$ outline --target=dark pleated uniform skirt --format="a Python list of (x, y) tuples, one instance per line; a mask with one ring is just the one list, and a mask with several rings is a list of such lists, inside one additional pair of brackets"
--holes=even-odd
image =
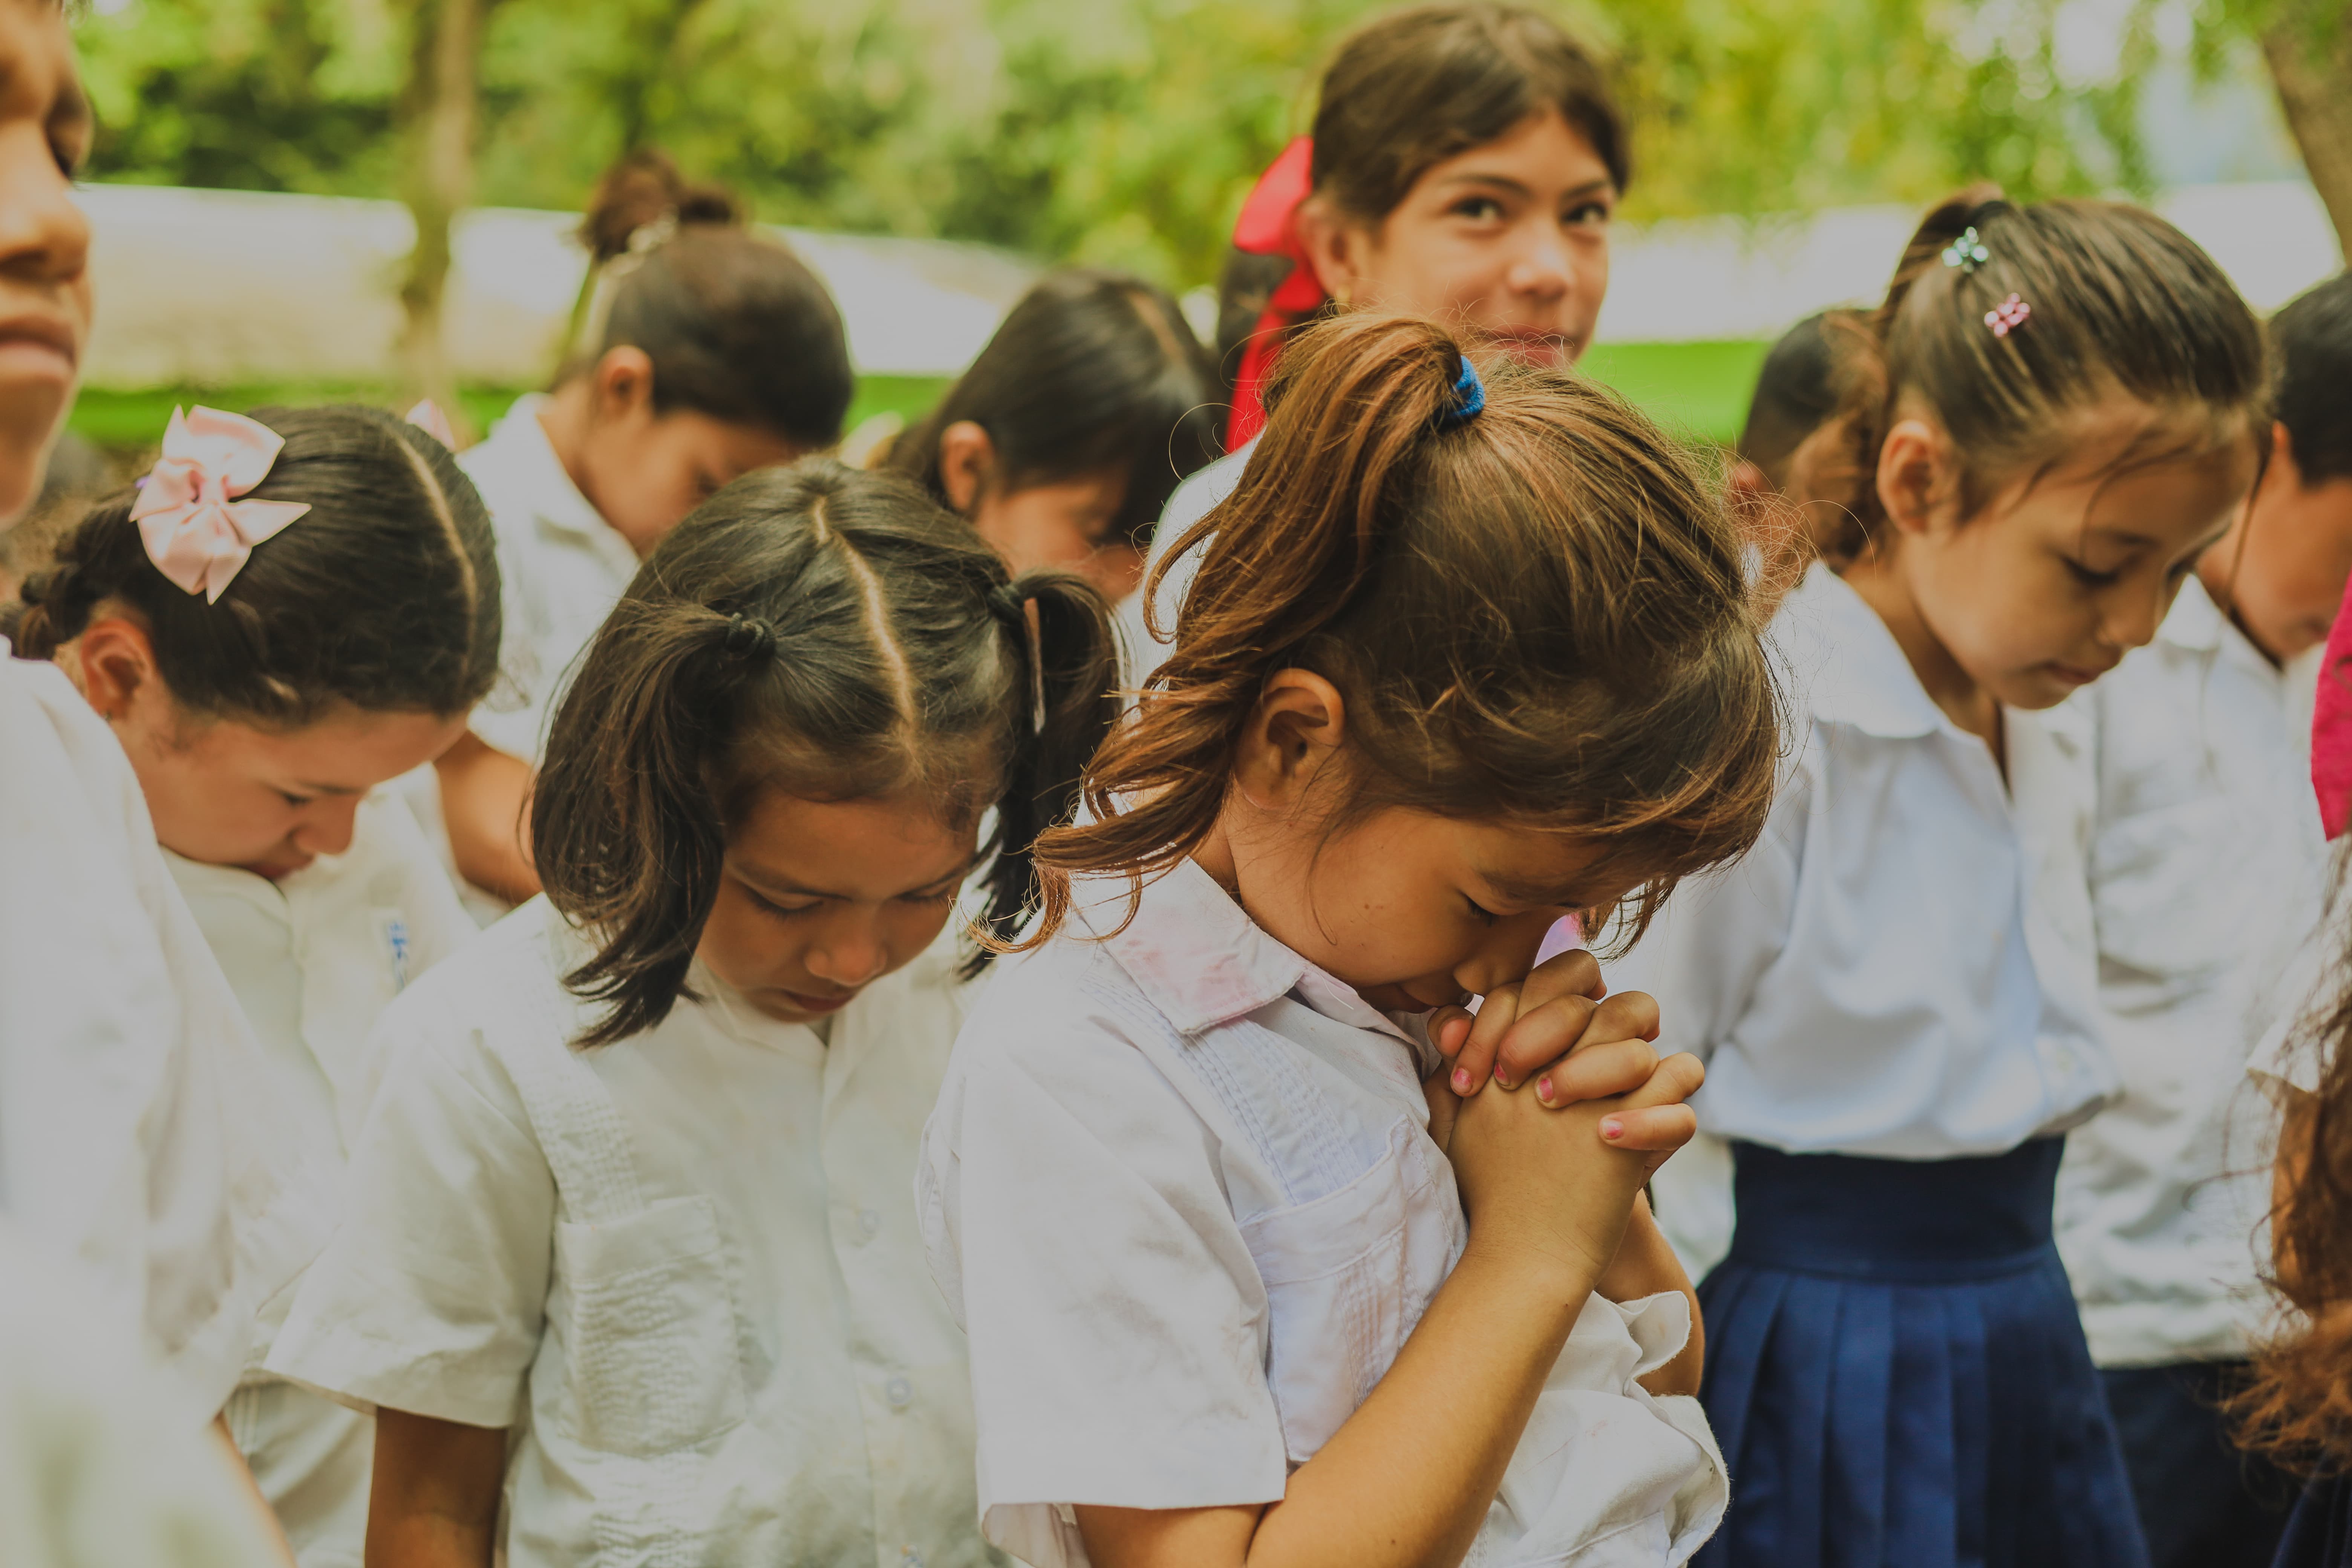
[(2313, 1482), (2304, 1493), (2290, 1518), (2274, 1563), (2274, 1568), (2352, 1568), (2352, 1478), (2337, 1476)]
[(1997, 1157), (1916, 1163), (1830, 1155), (1790, 1155), (1748, 1143), (1735, 1146), (1737, 1226), (1730, 1254), (1700, 1288), (1707, 1341), (1703, 1400), (1729, 1466), (1733, 1500), (1723, 1527), (1696, 1560), (1697, 1568), (2146, 1568), (2148, 1561), (2115, 1432), (2051, 1230), (2062, 1139), (2043, 1139)]

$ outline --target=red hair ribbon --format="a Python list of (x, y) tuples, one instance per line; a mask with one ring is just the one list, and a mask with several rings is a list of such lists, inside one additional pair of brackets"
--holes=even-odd
[(1226, 450), (1236, 450), (1261, 432), (1265, 422), (1262, 394), (1279, 353), (1285, 329), (1321, 308), (1328, 299), (1297, 236), (1295, 214), (1312, 191), (1312, 139), (1301, 136), (1291, 142), (1259, 179), (1242, 208), (1233, 237), (1234, 247), (1248, 254), (1290, 258), (1293, 269), (1270, 296), (1244, 347), (1234, 385)]
[(2346, 607), (2340, 608), (2326, 647), (2319, 675), (2315, 710), (2311, 768), (2325, 831), (2330, 839), (2342, 836), (2352, 824), (2352, 591), (2347, 591)]

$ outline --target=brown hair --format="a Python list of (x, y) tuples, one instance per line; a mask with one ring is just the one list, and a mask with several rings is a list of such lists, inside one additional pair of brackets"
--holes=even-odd
[[(2067, 439), (2063, 416), (2119, 395), (2164, 410), (2204, 410), (2219, 440), (2260, 411), (2265, 395), (2263, 336), (2255, 318), (2211, 258), (2168, 223), (2142, 208), (2109, 202), (2058, 201), (2012, 207), (1990, 185), (1957, 194), (1929, 214), (1909, 241), (1883, 304), (1848, 329), (1836, 355), (1843, 389), (1837, 414), (1798, 450), (1790, 470), (1790, 497), (1803, 505), (1820, 554), (1839, 566), (1866, 552), (1884, 517), (1876, 485), (1879, 451), (1903, 399), (1913, 395), (1930, 405), (1964, 461), (1961, 503), (1969, 512), (1983, 505), (1992, 480), (2058, 458)], [(2030, 319), (1997, 336), (1984, 318), (2013, 294), (2032, 308)], [(1958, 241), (1971, 230), (1976, 241), (1961, 258)]]
[[(1393, 210), (1424, 172), (1441, 162), (1502, 138), (1530, 116), (1552, 109), (1590, 142), (1622, 192), (1631, 178), (1630, 154), (1622, 120), (1600, 62), (1551, 18), (1533, 9), (1481, 1), (1412, 6), (1372, 20), (1344, 40), (1323, 75), (1313, 127), (1312, 188), (1355, 219), (1375, 223)], [(1255, 331), (1267, 299), (1290, 270), (1287, 259), (1234, 250), (1221, 279), (1217, 351), (1223, 374), (1233, 374), (1241, 342)]]
[(1043, 279), (1015, 305), (978, 357), (922, 422), (895, 443), (889, 462), (947, 504), (940, 458), (940, 436), (950, 425), (970, 419), (986, 429), (1008, 488), (1047, 484), (1113, 469), (1126, 476), (1125, 492), (1109, 539), (1145, 548), (1168, 498), (1181, 479), (1220, 455), (1223, 411), (1213, 369), (1176, 300), (1163, 289), (1129, 273), (1066, 268)]
[(1595, 870), (1643, 881), (1623, 931), (1634, 937), (1678, 877), (1739, 854), (1763, 829), (1778, 753), (1780, 710), (1742, 567), (1742, 544), (1709, 478), (1646, 418), (1612, 393), (1570, 373), (1489, 364), (1483, 413), (1452, 418), (1463, 351), (1444, 328), (1419, 319), (1360, 313), (1315, 326), (1287, 353), (1272, 386), (1269, 425), (1235, 491), (1175, 545), (1171, 558), (1207, 542), (1170, 658), (1086, 774), (1089, 820), (1041, 839), (1048, 930), (1065, 910), (1070, 872), (1152, 874), (1186, 856), (1209, 834), (1226, 798), (1233, 749), (1270, 672), (1301, 666), (1331, 679), (1346, 700), (1353, 765), (1340, 819), (1389, 805), (1605, 837), (1608, 852)]
[(924, 791), (949, 821), (965, 821), (993, 806), (999, 818), (982, 932), (1001, 937), (1033, 900), (1032, 844), (1041, 828), (1069, 815), (1080, 770), (1116, 715), (1115, 654), (1107, 605), (1076, 577), (1033, 572), (1015, 581), (970, 528), (905, 479), (813, 458), (724, 487), (659, 544), (593, 641), (554, 717), (531, 816), (535, 863), (551, 903), (602, 944), (565, 984), (611, 1008), (580, 1043), (604, 1045), (658, 1025), (679, 995), (717, 892), (729, 827), (760, 787), (829, 801)]
[(20, 585), (21, 609), (0, 618), (23, 657), (50, 658), (109, 604), (125, 608), (147, 630), (164, 687), (188, 712), (279, 728), (306, 724), (337, 704), (369, 712), (419, 711), (446, 717), (469, 710), (495, 684), (501, 628), (500, 577), (491, 524), (473, 485), (436, 438), (385, 411), (359, 405), (256, 409), (251, 416), (282, 438), (285, 445), (252, 499), (309, 504), (311, 510), (257, 547), (215, 603), (180, 589), (147, 555), (130, 488), (98, 502), (58, 543), (50, 562)]
[(836, 442), (855, 388), (842, 318), (826, 288), (787, 247), (748, 229), (734, 197), (718, 186), (688, 183), (665, 153), (645, 148), (625, 155), (601, 178), (579, 234), (592, 255), (590, 289), (604, 298), (604, 319), (558, 376), (559, 383), (577, 375), (615, 346), (639, 347), (653, 363), (653, 400), (657, 414), (685, 408), (729, 424), (754, 426), (809, 448)]

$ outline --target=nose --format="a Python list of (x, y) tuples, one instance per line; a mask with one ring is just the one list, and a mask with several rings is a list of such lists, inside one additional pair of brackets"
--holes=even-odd
[(324, 856), (340, 855), (349, 848), (353, 836), (355, 816), (360, 796), (323, 797), (306, 805), (292, 835), (295, 845), (309, 854)]
[(1514, 293), (1549, 302), (1565, 296), (1576, 284), (1576, 267), (1557, 225), (1546, 218), (1530, 225), (1528, 238), (1507, 273), (1507, 281)]
[(849, 907), (826, 923), (803, 954), (803, 963), (813, 975), (845, 989), (860, 987), (877, 977), (887, 967), (888, 954), (874, 912)]
[(2110, 606), (2101, 626), (2101, 640), (2121, 652), (2149, 645), (2169, 609), (2179, 582), (2165, 576), (2151, 589), (2127, 592)]
[(1454, 980), (1465, 992), (1481, 995), (1525, 978), (1531, 969), (1545, 936), (1559, 918), (1560, 910), (1540, 910), (1499, 919), (1468, 960), (1454, 971)]
[(19, 279), (60, 286), (79, 279), (87, 267), (90, 233), (88, 219), (70, 195), (70, 182), (58, 167), (43, 126), (19, 121), (0, 133), (0, 271)]

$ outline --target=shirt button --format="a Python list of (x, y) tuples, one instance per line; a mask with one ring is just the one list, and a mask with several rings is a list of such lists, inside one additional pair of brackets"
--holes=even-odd
[(870, 1239), (878, 1233), (882, 1220), (877, 1211), (869, 1208), (859, 1211), (858, 1225), (861, 1234)]
[(2075, 1071), (2076, 1066), (2074, 1056), (2069, 1048), (2061, 1046), (2053, 1048), (2053, 1056), (2055, 1066), (2062, 1074), (2070, 1076)]
[(911, 1404), (912, 1396), (911, 1384), (903, 1375), (891, 1378), (885, 1390), (887, 1399), (893, 1408), (903, 1409)]

